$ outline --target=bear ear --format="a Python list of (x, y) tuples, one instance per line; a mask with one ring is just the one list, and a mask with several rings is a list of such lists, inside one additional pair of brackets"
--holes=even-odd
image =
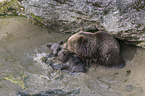
[(84, 38), (84, 36), (82, 36), (77, 39), (77, 44), (81, 45), (82, 42)]
[(81, 36), (77, 39), (77, 43), (78, 45), (85, 44), (88, 42), (88, 38), (85, 37), (85, 36)]

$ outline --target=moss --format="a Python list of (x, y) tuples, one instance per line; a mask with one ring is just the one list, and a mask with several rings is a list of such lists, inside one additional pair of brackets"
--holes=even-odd
[(126, 76), (129, 76), (131, 74), (131, 70), (127, 70), (126, 72)]
[(22, 2), (22, 0), (17, 0), (20, 2)]
[(37, 16), (32, 13), (31, 13), (30, 17), (28, 21), (32, 23), (33, 24), (44, 26), (45, 26), (44, 23), (44, 18), (43, 18), (39, 16)]
[[(1, 15), (3, 19), (3, 17), (19, 16), (26, 17), (24, 14), (24, 12), (25, 8), (20, 5), (19, 2), (23, 1), (21, 0), (12, 0), (8, 1), (4, 1), (0, 2), (0, 17)], [(32, 15), (31, 13), (30, 18), (31, 19), (27, 20), (33, 24), (40, 25), (44, 26), (44, 22), (43, 24), (44, 21), (41, 19), (44, 19), (39, 16), (37, 16), (33, 14)]]
[(17, 83), (20, 87), (21, 85), (22, 89), (26, 89), (24, 82), (24, 80), (27, 76), (25, 74), (21, 77), (16, 77), (12, 75), (10, 75), (6, 77), (5, 78), (5, 79), (14, 83)]
[(120, 73), (115, 73), (112, 75), (118, 75)]
[(4, 1), (0, 2), (0, 16), (15, 16), (22, 15), (20, 14), (24, 12), (24, 8), (23, 7), (19, 5), (19, 1), (17, 0), (12, 0), (8, 1)]
[(6, 62), (15, 62), (17, 60), (14, 58), (8, 58), (7, 57)]

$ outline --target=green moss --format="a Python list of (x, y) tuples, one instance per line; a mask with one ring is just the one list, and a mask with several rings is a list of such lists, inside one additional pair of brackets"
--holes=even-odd
[(126, 76), (129, 76), (131, 74), (131, 70), (127, 70), (126, 72)]
[(12, 75), (10, 75), (6, 77), (5, 78), (5, 79), (14, 83), (17, 83), (20, 87), (21, 85), (22, 89), (26, 89), (24, 82), (24, 80), (27, 76), (25, 74), (21, 77), (16, 77)]
[(123, 81), (126, 82), (129, 80), (127, 79), (125, 80)]
[(115, 73), (112, 75), (118, 75), (120, 73)]
[(15, 62), (17, 60), (14, 58), (8, 58), (7, 57), (6, 62)]
[(20, 2), (22, 2), (22, 0), (17, 0)]
[(31, 13), (30, 17), (32, 17), (28, 19), (30, 20), (27, 20), (33, 24), (44, 26), (46, 26), (44, 24), (44, 20), (42, 19), (45, 19), (39, 16), (37, 16), (32, 13)]
[(18, 0), (12, 0), (8, 1), (4, 1), (0, 2), (0, 16), (17, 16), (24, 12), (24, 8), (23, 7), (19, 5)]

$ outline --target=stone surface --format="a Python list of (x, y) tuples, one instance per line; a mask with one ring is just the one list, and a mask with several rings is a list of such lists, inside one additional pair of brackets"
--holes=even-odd
[(77, 32), (82, 29), (85, 30), (100, 30), (105, 31), (105, 30), (117, 37), (127, 42), (128, 43), (138, 46), (140, 46), (145, 48), (145, 1), (143, 0), (19, 0), (21, 4), (25, 9), (25, 13), (30, 20), (34, 20), (45, 25), (46, 26), (51, 29), (54, 29), (61, 32), (70, 32), (74, 33)]

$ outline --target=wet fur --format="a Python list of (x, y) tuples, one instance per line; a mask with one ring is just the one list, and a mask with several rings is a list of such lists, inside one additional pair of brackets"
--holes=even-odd
[(94, 33), (86, 32), (81, 32), (77, 33), (69, 38), (69, 39), (66, 44), (66, 47), (70, 52), (75, 53), (80, 57), (83, 58), (88, 61), (99, 62), (101, 63), (99, 64), (109, 67), (116, 67), (121, 68), (125, 66), (125, 62), (120, 56), (120, 47), (116, 39), (111, 35), (106, 32), (102, 31), (99, 31)]

